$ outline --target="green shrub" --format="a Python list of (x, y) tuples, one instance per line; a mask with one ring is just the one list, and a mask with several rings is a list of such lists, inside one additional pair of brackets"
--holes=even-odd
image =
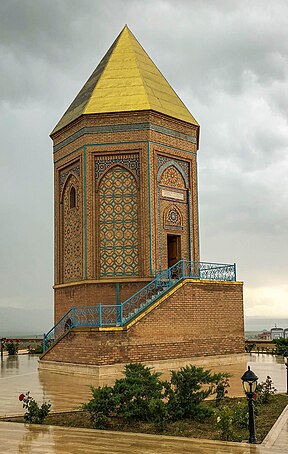
[(116, 380), (114, 387), (114, 394), (117, 404), (117, 415), (122, 417), (126, 420), (141, 420), (152, 421), (157, 420), (158, 417), (157, 408), (164, 412), (162, 399), (163, 397), (163, 384), (160, 379), (160, 373), (152, 372), (152, 369), (139, 363), (126, 365), (124, 370), (125, 378)]
[(9, 339), (5, 341), (5, 344), (4, 344), (9, 356), (12, 355), (16, 355), (18, 354), (19, 342), (17, 339), (15, 342), (11, 339), (9, 341)]
[(275, 352), (276, 355), (283, 355), (286, 350), (288, 350), (288, 339), (281, 338), (279, 339), (274, 339), (273, 342), (276, 345)]
[(29, 347), (28, 352), (30, 354), (42, 354), (43, 352), (43, 347), (41, 346), (37, 346), (34, 348)]
[(219, 437), (220, 439), (225, 441), (234, 440), (233, 421), (233, 410), (227, 406), (223, 406), (217, 413), (216, 424), (217, 427), (219, 432)]
[(238, 401), (236, 405), (233, 410), (233, 424), (240, 428), (244, 428), (247, 429), (249, 424), (249, 415), (248, 406), (246, 401), (242, 402)]
[(95, 428), (102, 429), (106, 428), (107, 426), (109, 416), (115, 411), (116, 407), (116, 400), (114, 396), (113, 388), (105, 385), (106, 386), (96, 388), (92, 387), (91, 388), (93, 398), (87, 403), (82, 405), (82, 409), (90, 413), (90, 418), (92, 423)]
[(92, 423), (95, 428), (106, 428), (110, 416), (114, 415), (122, 418), (127, 421), (138, 420), (152, 421), (161, 429), (167, 418), (167, 413), (165, 404), (163, 400), (163, 385), (159, 378), (161, 374), (153, 372), (150, 368), (140, 364), (127, 364), (124, 370), (124, 378), (117, 379), (113, 387), (105, 386), (101, 388), (95, 388), (91, 387), (93, 397), (88, 403), (82, 405), (82, 409), (89, 412)]
[(178, 371), (171, 371), (171, 381), (165, 384), (167, 401), (169, 415), (175, 420), (186, 418), (202, 419), (211, 415), (212, 413), (212, 409), (202, 405), (203, 401), (211, 394), (217, 393), (217, 387), (218, 385), (218, 400), (221, 400), (224, 392), (225, 396), (225, 388), (229, 385), (223, 379), (228, 378), (229, 374), (213, 374), (209, 371), (192, 365), (183, 367)]
[(256, 345), (255, 343), (248, 343), (250, 344), (246, 344), (245, 347), (245, 351), (249, 353), (251, 353), (254, 347), (255, 349)]
[(152, 369), (140, 363), (125, 365), (123, 378), (117, 379), (113, 387), (91, 388), (92, 392), (92, 399), (86, 404), (82, 404), (82, 409), (89, 412), (95, 428), (106, 428), (110, 416), (116, 416), (128, 421), (144, 421), (153, 422), (157, 431), (163, 431), (168, 421), (189, 418), (202, 419), (212, 414), (211, 406), (203, 405), (203, 400), (210, 395), (216, 393), (217, 404), (224, 399), (229, 382), (228, 380), (229, 374), (223, 373), (213, 374), (209, 371), (191, 365), (176, 371), (171, 371), (171, 381), (160, 381), (161, 374), (152, 371)]
[(219, 433), (219, 439), (227, 441), (237, 441), (235, 436), (236, 428), (241, 429), (248, 429), (249, 425), (249, 415), (247, 402), (239, 402), (233, 408), (226, 406), (221, 407), (216, 414), (216, 425), (218, 429)]
[(149, 403), (150, 420), (154, 423), (156, 431), (162, 433), (166, 427), (169, 420), (169, 416), (167, 406), (163, 400), (157, 399), (151, 399)]

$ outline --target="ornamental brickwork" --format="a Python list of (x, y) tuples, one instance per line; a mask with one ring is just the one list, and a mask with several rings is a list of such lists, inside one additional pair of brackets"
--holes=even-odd
[(98, 191), (99, 203), (99, 251), (100, 277), (129, 276), (138, 276), (139, 253), (138, 246), (138, 192), (137, 183), (132, 173), (127, 169), (118, 165), (114, 165), (111, 169), (107, 171), (101, 180)]
[(180, 172), (172, 165), (171, 165), (165, 169), (162, 173), (160, 183), (163, 187), (164, 186), (175, 188), (185, 189), (185, 183), (183, 178)]
[(177, 231), (182, 230), (183, 230), (184, 227), (183, 222), (183, 217), (180, 210), (177, 207), (175, 203), (169, 205), (164, 212), (163, 221), (164, 230), (165, 229), (169, 229), (173, 230), (176, 229)]
[(79, 178), (74, 174), (75, 169), (73, 169), (67, 173), (68, 176), (65, 183), (62, 195), (62, 209), (61, 218), (62, 222), (60, 227), (61, 231), (62, 260), (61, 273), (63, 282), (74, 282), (82, 279), (83, 275), (83, 271), (82, 254), (83, 250), (82, 245), (82, 218), (81, 213), (82, 203), (82, 195), (80, 189)]

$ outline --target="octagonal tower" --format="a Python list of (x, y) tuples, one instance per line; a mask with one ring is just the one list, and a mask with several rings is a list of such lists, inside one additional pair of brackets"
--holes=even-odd
[(196, 157), (199, 135), (199, 125), (136, 39), (126, 25), (51, 133), (54, 145), (55, 191), (55, 322), (73, 306), (104, 304), (116, 304), (123, 301), (153, 279), (157, 270), (167, 269), (182, 258), (199, 262), (198, 208), (197, 203), (197, 162)]

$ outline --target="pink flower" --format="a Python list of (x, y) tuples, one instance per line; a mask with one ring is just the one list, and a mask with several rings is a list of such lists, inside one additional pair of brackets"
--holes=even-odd
[(25, 396), (22, 392), (19, 396), (19, 401), (23, 401), (23, 400)]

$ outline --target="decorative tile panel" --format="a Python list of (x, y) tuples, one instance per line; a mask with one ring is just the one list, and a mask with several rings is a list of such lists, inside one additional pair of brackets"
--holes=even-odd
[(139, 155), (132, 154), (130, 155), (125, 155), (120, 157), (112, 156), (102, 156), (98, 158), (96, 156), (95, 163), (95, 180), (97, 181), (106, 170), (110, 167), (116, 164), (122, 164), (129, 168), (131, 171), (138, 179), (140, 175), (140, 164)]
[[(63, 230), (62, 234), (63, 248), (63, 281), (66, 282), (77, 281), (82, 279), (82, 241), (81, 218), (81, 197), (79, 187), (79, 182), (75, 176), (71, 174), (64, 188), (63, 199)], [(70, 193), (73, 186), (75, 190), (75, 207), (71, 207)]]
[(67, 178), (70, 173), (74, 173), (79, 179), (80, 177), (80, 166), (78, 163), (76, 166), (64, 171), (60, 173), (60, 192), (62, 192), (63, 188), (64, 185)]
[(183, 229), (183, 219), (181, 214), (179, 210), (175, 205), (171, 205), (165, 210), (163, 223), (165, 228)]
[(100, 265), (100, 276), (134, 276), (138, 274), (138, 210), (137, 205), (138, 195), (137, 184), (134, 176), (126, 169), (115, 164), (103, 177), (100, 183), (99, 190), (99, 213)]
[(161, 176), (160, 184), (164, 186), (167, 186), (181, 189), (185, 189), (185, 183), (183, 178), (180, 172), (172, 165), (168, 166), (163, 172)]
[(184, 161), (168, 157), (167, 156), (157, 155), (157, 163), (158, 171), (163, 165), (168, 163), (172, 165), (176, 163), (183, 171), (186, 178), (187, 182), (189, 182), (189, 163)]

